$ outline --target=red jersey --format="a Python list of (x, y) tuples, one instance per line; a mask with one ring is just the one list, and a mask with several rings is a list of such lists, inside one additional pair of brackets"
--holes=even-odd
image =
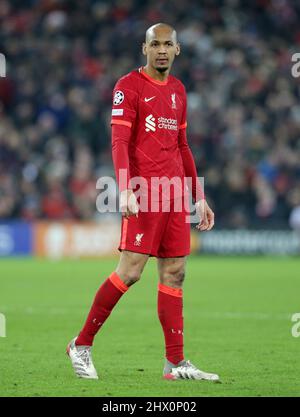
[(131, 72), (120, 79), (114, 89), (114, 97), (112, 115), (112, 124), (123, 124), (131, 127), (132, 132), (128, 150), (130, 158), (130, 176), (142, 176), (146, 178), (166, 176), (170, 178), (177, 176), (183, 176), (184, 172), (182, 161), (178, 146), (178, 130), (186, 127), (186, 95), (184, 86), (179, 80), (170, 75), (164, 83), (153, 79), (140, 68)]
[[(185, 88), (181, 82), (171, 74), (165, 82), (154, 80), (140, 68), (120, 78), (116, 84), (113, 93), (113, 102), (111, 123), (113, 127), (113, 152), (116, 171), (120, 168), (129, 169), (129, 177), (143, 177), (148, 181), (154, 177), (166, 177), (170, 179), (178, 177), (182, 180), (188, 173), (193, 177), (197, 176), (194, 161), (187, 143), (185, 131), (187, 125), (186, 118), (186, 95)], [(127, 142), (125, 129), (121, 132), (116, 129), (116, 126), (130, 128), (130, 134)], [(184, 187), (182, 187), (180, 195), (184, 193)], [(187, 172), (192, 168), (193, 172)], [(129, 163), (125, 163), (127, 158)], [(194, 166), (189, 168), (190, 164)]]

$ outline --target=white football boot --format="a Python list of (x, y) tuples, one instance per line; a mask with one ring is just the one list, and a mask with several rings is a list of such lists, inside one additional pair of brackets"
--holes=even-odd
[(184, 360), (175, 365), (170, 362), (166, 360), (163, 372), (163, 378), (171, 380), (185, 379), (206, 380), (216, 382), (220, 382), (219, 376), (217, 374), (209, 373), (200, 370), (195, 366), (188, 360)]
[(66, 352), (70, 359), (74, 370), (76, 375), (81, 378), (90, 379), (98, 379), (97, 371), (94, 366), (92, 361), (91, 350), (91, 346), (76, 346), (75, 343), (77, 337), (75, 337), (67, 346)]

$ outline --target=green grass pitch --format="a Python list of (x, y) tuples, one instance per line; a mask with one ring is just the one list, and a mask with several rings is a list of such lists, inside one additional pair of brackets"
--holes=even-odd
[(199, 381), (165, 381), (161, 378), (164, 354), (163, 336), (156, 312), (157, 284), (156, 259), (150, 259), (145, 269), (141, 281), (134, 285), (121, 300), (97, 336), (93, 351), (93, 358), (101, 379), (97, 381), (77, 379), (65, 354), (66, 343), (79, 332), (97, 288), (116, 266), (118, 259), (48, 261), (28, 259), (0, 260), (0, 312), (5, 314), (7, 323), (7, 338), (0, 338), (0, 396), (145, 396), (300, 396), (300, 363), (299, 359), (300, 339), (291, 335), (291, 315), (300, 311), (300, 258), (268, 258), (204, 257), (190, 257), (188, 262), (184, 291), (185, 347), (186, 357), (205, 370), (218, 373), (222, 380), (222, 384)]

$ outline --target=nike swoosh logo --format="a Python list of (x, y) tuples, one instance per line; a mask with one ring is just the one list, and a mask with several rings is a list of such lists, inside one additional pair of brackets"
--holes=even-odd
[(153, 96), (153, 97), (143, 99), (146, 101), (144, 102), (148, 102), (157, 96)]

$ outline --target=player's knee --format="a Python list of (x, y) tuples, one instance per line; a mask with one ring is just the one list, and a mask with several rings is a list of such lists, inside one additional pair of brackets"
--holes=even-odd
[(141, 272), (139, 270), (135, 270), (133, 269), (128, 271), (122, 275), (124, 276), (122, 277), (125, 284), (125, 285), (130, 286), (134, 284), (140, 280), (141, 276)]
[(181, 270), (177, 272), (174, 276), (174, 284), (179, 287), (181, 287), (183, 284), (185, 276), (185, 271), (183, 270)]
[(161, 276), (161, 282), (165, 285), (169, 285), (169, 286), (181, 288), (183, 284), (185, 276), (185, 271), (182, 269), (181, 269), (177, 271), (171, 271), (173, 272), (168, 271), (164, 271)]
[(146, 261), (145, 256), (141, 257), (141, 255), (134, 254), (125, 252), (123, 252), (118, 266), (116, 270), (117, 273), (121, 278), (125, 284), (125, 285), (130, 286), (137, 282), (141, 277)]

